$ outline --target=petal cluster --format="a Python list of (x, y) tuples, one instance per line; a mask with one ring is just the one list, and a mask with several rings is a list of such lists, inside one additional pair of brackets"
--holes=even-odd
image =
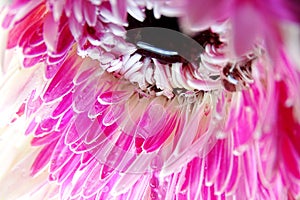
[[(2, 26), (8, 31), (0, 82), (0, 141), (1, 159), (5, 164), (0, 169), (0, 197), (6, 198), (113, 199), (298, 199), (300, 195), (300, 97), (298, 91), (300, 84), (299, 66), (288, 53), (290, 47), (286, 42), (282, 22), (289, 22), (298, 30), (299, 16), (296, 1), (277, 1), (265, 3), (247, 0), (243, 1), (165, 1), (79, 0), (17, 1), (7, 3), (0, 11), (3, 18)], [(155, 59), (148, 58), (144, 60), (134, 52), (135, 48), (125, 40), (128, 13), (140, 21), (145, 18), (144, 11), (151, 8), (158, 19), (162, 15), (179, 17), (184, 29), (191, 32), (209, 27), (224, 36), (224, 46), (218, 49), (212, 45), (207, 45), (201, 57), (202, 63), (197, 73), (179, 63), (172, 64), (178, 68), (168, 68)], [(238, 67), (237, 60), (249, 56), (249, 52), (256, 52), (250, 71), (239, 74), (247, 81), (244, 90), (229, 90), (220, 84), (220, 80), (208, 82), (202, 81), (196, 77), (223, 73), (228, 63)], [(170, 95), (175, 84), (182, 90), (179, 95)], [(146, 92), (154, 82), (158, 87)], [(23, 181), (16, 193), (10, 192), (19, 185)], [(11, 159), (5, 152), (12, 153)]]

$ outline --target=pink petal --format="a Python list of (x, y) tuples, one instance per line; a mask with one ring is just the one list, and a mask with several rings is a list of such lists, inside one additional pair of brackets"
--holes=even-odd
[(57, 46), (58, 38), (59, 23), (54, 20), (53, 15), (52, 13), (48, 13), (45, 17), (43, 25), (43, 36), (45, 43), (47, 46), (49, 51), (51, 52), (55, 52)]
[(217, 142), (217, 143), (211, 151), (210, 151), (205, 160), (205, 163), (207, 170), (206, 169), (205, 184), (207, 186), (211, 186), (215, 181), (219, 173), (219, 165), (220, 167), (221, 157), (222, 151), (224, 151), (224, 140), (221, 140)]
[[(45, 10), (38, 7), (30, 13), (27, 18), (23, 19), (20, 23), (17, 24), (10, 30), (8, 40), (7, 48), (12, 48), (16, 46), (19, 42), (22, 37), (23, 34), (27, 32), (27, 30), (31, 30), (28, 28), (33, 27), (28, 25), (31, 24), (36, 27), (39, 26), (36, 24), (41, 24), (41, 22), (39, 22), (40, 18), (40, 17), (44, 11)], [(32, 32), (33, 31), (29, 31), (31, 35)], [(42, 40), (42, 37), (41, 38)]]
[(125, 110), (125, 106), (123, 104), (119, 105), (120, 104), (112, 106), (111, 106), (109, 110), (106, 113), (104, 117), (102, 122), (103, 124), (103, 125), (107, 126), (111, 126), (113, 124), (121, 117)]
[(216, 193), (217, 191), (219, 195), (220, 194), (224, 193), (227, 188), (228, 185), (227, 185), (229, 181), (232, 176), (233, 171), (237, 168), (233, 165), (234, 155), (232, 154), (233, 152), (233, 140), (230, 136), (229, 138), (227, 138), (224, 144), (223, 149), (220, 156), (221, 163), (220, 164), (219, 173), (216, 179), (215, 187)]
[(210, 1), (200, 0), (191, 0), (185, 2), (185, 7), (186, 15), (184, 15), (185, 20), (184, 21), (183, 26), (186, 26), (188, 29), (193, 28), (191, 29), (203, 30), (208, 28), (209, 26), (217, 21), (225, 19), (228, 15), (231, 9), (230, 7), (232, 2), (229, 0), (230, 1), (222, 0), (223, 1), (215, 0)]
[(161, 130), (162, 130), (164, 124), (165, 124), (167, 117), (165, 109), (162, 105), (153, 103), (152, 105), (151, 103), (143, 114), (141, 118), (137, 123), (138, 126), (137, 131), (137, 135), (145, 139), (149, 138), (155, 135)]
[(86, 181), (83, 183), (86, 189), (83, 190), (83, 195), (86, 197), (90, 197), (94, 195), (99, 191), (103, 189), (104, 186), (105, 188), (106, 182), (100, 179), (101, 166), (99, 163), (90, 173), (88, 177), (86, 177)]
[(75, 124), (72, 124), (67, 130), (66, 132), (65, 139), (64, 143), (67, 145), (70, 145), (75, 143), (79, 141), (80, 140), (82, 135), (79, 135), (78, 130), (77, 132), (77, 128)]
[(67, 54), (69, 49), (70, 49), (74, 42), (74, 40), (69, 28), (68, 24), (66, 23), (59, 34), (58, 38), (57, 47), (55, 53), (55, 54), (60, 55), (62, 55)]
[(57, 73), (61, 66), (60, 62), (59, 64), (55, 64), (49, 65), (49, 63), (46, 67), (45, 71), (45, 75), (46, 79), (50, 79), (53, 78), (56, 73)]
[(112, 0), (110, 1), (111, 5), (112, 11), (115, 16), (118, 16), (120, 24), (124, 23), (125, 21), (126, 23), (127, 13), (127, 2), (122, 0)]
[(56, 140), (60, 137), (62, 133), (60, 132), (54, 132), (50, 133), (44, 136), (40, 137), (34, 137), (31, 142), (31, 145), (34, 146), (39, 146), (46, 145), (50, 143), (55, 140)]
[(69, 28), (71, 33), (76, 41), (77, 41), (82, 37), (83, 33), (84, 26), (76, 21), (75, 17), (73, 15), (69, 17)]
[(233, 34), (232, 36), (234, 44), (234, 49), (237, 57), (238, 56), (239, 57), (244, 55), (254, 48), (254, 45), (257, 41), (257, 36), (262, 34), (261, 33), (264, 31), (264, 27), (268, 25), (264, 23), (263, 18), (260, 18), (260, 16), (258, 12), (250, 5), (246, 3), (245, 3), (236, 8), (232, 21), (233, 19)]
[(89, 78), (91, 79), (82, 84), (75, 87), (75, 90), (73, 94), (73, 109), (78, 113), (90, 110), (90, 108), (93, 104), (95, 102), (95, 98), (98, 80), (97, 78)]
[(244, 176), (243, 182), (244, 180), (246, 193), (248, 199), (254, 198), (255, 195), (257, 191), (258, 180), (257, 166), (256, 162), (256, 158), (252, 148), (250, 149), (244, 153), (243, 159), (244, 173), (243, 172)]
[(125, 91), (108, 91), (103, 93), (98, 97), (98, 101), (102, 104), (105, 105), (116, 104), (121, 102), (124, 101), (129, 100), (127, 99), (131, 96), (131, 92)]
[(43, 61), (44, 61), (45, 57), (44, 55), (39, 55), (39, 56), (31, 58), (29, 57), (25, 57), (23, 61), (23, 66), (26, 68), (32, 67), (37, 64)]
[(86, 21), (89, 26), (94, 27), (96, 25), (97, 19), (96, 10), (96, 6), (92, 4), (92, 3), (88, 1), (84, 1), (83, 11), (84, 15), (84, 17)]
[(52, 113), (52, 117), (55, 118), (62, 114), (63, 113), (68, 110), (69, 107), (70, 109), (72, 102), (72, 98), (73, 94), (71, 92), (69, 93), (62, 98), (62, 100), (55, 109)]
[(23, 54), (27, 57), (35, 57), (42, 56), (47, 53), (47, 48), (45, 44), (43, 43), (37, 46), (24, 46), (23, 50)]
[(65, 3), (65, 0), (55, 1), (57, 0), (49, 0), (49, 2), (52, 6), (53, 10), (52, 9), (53, 15), (53, 17), (56, 22), (58, 22), (60, 18), (62, 15)]
[(143, 148), (148, 152), (151, 152), (156, 150), (164, 144), (164, 143), (169, 137), (172, 133), (174, 129), (177, 118), (174, 116), (175, 117), (171, 117), (166, 121), (164, 126), (162, 130), (160, 130), (152, 137), (145, 140)]
[(45, 119), (39, 123), (39, 125), (36, 130), (34, 134), (39, 137), (40, 136), (44, 135), (52, 131), (54, 131), (56, 124), (57, 126), (58, 120), (56, 119), (50, 118), (46, 118), (48, 119)]
[(61, 137), (54, 149), (52, 154), (51, 157), (50, 172), (53, 173), (59, 170), (65, 165), (67, 164), (72, 157), (73, 153), (69, 148), (69, 146), (65, 145), (64, 141), (64, 137)]
[(83, 8), (82, 3), (83, 5), (83, 0), (77, 0), (76, 3), (75, 3), (71, 6), (73, 6), (73, 13), (75, 17), (78, 22), (78, 23), (82, 23), (83, 21)]
[(58, 140), (56, 140), (51, 143), (45, 146), (40, 152), (36, 158), (33, 164), (32, 165), (30, 175), (33, 176), (36, 174), (48, 164), (50, 160), (53, 149), (57, 143)]
[(73, 79), (77, 70), (77, 68), (79, 64), (80, 63), (76, 62), (76, 58), (72, 57), (67, 59), (62, 66), (50, 83), (46, 91), (43, 96), (43, 98), (45, 102), (49, 102), (54, 100), (69, 93), (69, 92), (73, 87)]
[(79, 178), (74, 185), (71, 191), (70, 197), (75, 197), (79, 195), (83, 189), (83, 183), (84, 183), (86, 179), (94, 168), (96, 168), (98, 164), (97, 162), (92, 162), (91, 164), (86, 167), (81, 171), (82, 173)]
[(59, 172), (57, 176), (57, 182), (59, 183), (63, 182), (68, 178), (70, 177), (71, 178), (73, 177), (75, 172), (79, 169), (80, 163), (80, 155), (78, 155), (74, 154), (72, 158), (70, 160)]

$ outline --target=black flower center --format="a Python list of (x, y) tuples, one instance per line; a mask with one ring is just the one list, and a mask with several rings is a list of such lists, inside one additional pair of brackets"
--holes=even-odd
[(146, 57), (154, 58), (165, 64), (178, 62), (183, 63), (195, 62), (199, 62), (199, 55), (203, 52), (205, 45), (209, 44), (216, 45), (220, 45), (221, 43), (217, 34), (212, 32), (210, 29), (200, 32), (191, 37), (185, 35), (180, 31), (180, 27), (177, 18), (173, 17), (169, 17), (161, 16), (158, 20), (154, 16), (153, 11), (149, 10), (145, 10), (146, 19), (142, 22), (141, 22), (132, 17), (133, 16), (128, 15), (128, 27), (126, 27), (127, 31), (127, 41), (136, 45), (138, 49), (136, 53), (138, 53)]

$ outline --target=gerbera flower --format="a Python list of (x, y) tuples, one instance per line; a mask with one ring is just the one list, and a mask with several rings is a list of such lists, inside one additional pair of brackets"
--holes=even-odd
[(1, 144), (0, 197), (7, 199), (27, 198), (32, 199), (240, 199), (300, 199), (300, 145), (299, 141), (300, 125), (300, 99), (297, 90), (300, 85), (298, 53), (300, 44), (292, 43), (300, 40), (298, 3), (294, 1), (280, 1), (264, 3), (253, 1), (121, 1), (90, 1), (86, 0), (70, 1), (34, 1), (7, 1), (1, 9), (2, 26), (1, 33), (5, 39), (2, 45), (0, 94)]

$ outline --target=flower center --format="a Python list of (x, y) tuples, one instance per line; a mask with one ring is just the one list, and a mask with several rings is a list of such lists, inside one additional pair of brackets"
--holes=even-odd
[(218, 34), (214, 33), (209, 29), (198, 33), (191, 37), (188, 36), (181, 33), (177, 18), (173, 17), (168, 17), (162, 16), (158, 19), (155, 18), (153, 12), (150, 10), (146, 10), (145, 12), (146, 18), (142, 23), (128, 14), (128, 27), (126, 27), (127, 33), (127, 41), (136, 45), (138, 48), (136, 52), (146, 57), (156, 58), (162, 63), (166, 64), (179, 62), (187, 64), (190, 62), (199, 62), (200, 55), (204, 51), (203, 47), (204, 47), (208, 44), (219, 46), (223, 43), (219, 40)]
[(145, 10), (145, 20), (142, 22), (128, 14), (128, 24), (126, 28), (126, 36), (122, 38), (121, 43), (117, 42), (115, 46), (120, 46), (124, 43), (124, 50), (122, 54), (109, 63), (104, 63), (103, 68), (117, 77), (127, 81), (137, 87), (137, 91), (144, 97), (166, 96), (169, 100), (177, 96), (190, 97), (192, 93), (197, 97), (202, 95), (196, 95), (208, 92), (217, 91), (224, 89), (230, 92), (234, 92), (248, 87), (253, 81), (251, 75), (251, 67), (253, 59), (242, 58), (237, 62), (229, 60), (226, 56), (228, 49), (228, 39), (226, 39), (226, 30), (221, 27), (212, 27), (189, 36), (181, 32), (179, 23), (177, 18), (171, 17), (161, 16), (157, 20), (151, 10)]

